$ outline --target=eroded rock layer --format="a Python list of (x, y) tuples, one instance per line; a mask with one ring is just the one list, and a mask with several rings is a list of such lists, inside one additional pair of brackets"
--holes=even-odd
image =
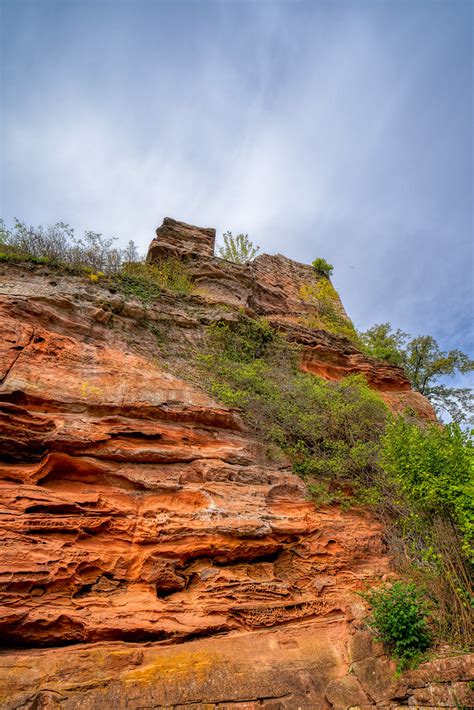
[(41, 297), (27, 305), (19, 296), (4, 300), (2, 315), (5, 368), (1, 391), (2, 483), (1, 488), (4, 553), (1, 560), (2, 608), (0, 623), (4, 640), (15, 644), (57, 644), (104, 639), (175, 639), (217, 632), (258, 628), (314, 617), (346, 618), (347, 589), (358, 588), (361, 580), (386, 570), (379, 526), (360, 513), (344, 515), (337, 509), (318, 511), (306, 500), (303, 483), (286, 468), (266, 460), (262, 446), (250, 437), (235, 414), (212, 401), (206, 394), (166, 371), (158, 360), (148, 360), (119, 346), (113, 339), (81, 334), (82, 308), (71, 300), (45, 304)]
[[(381, 702), (393, 705), (401, 690), (370, 691), (361, 665), (361, 680), (348, 675), (351, 637), (364, 608), (355, 591), (390, 572), (381, 526), (363, 510), (342, 511), (336, 507), (316, 508), (308, 501), (303, 482), (294, 476), (284, 460), (275, 461), (243, 425), (237, 413), (218, 404), (172, 365), (176, 348), (197, 348), (206, 324), (221, 318), (235, 319), (237, 312), (226, 298), (204, 294), (178, 298), (164, 294), (157, 306), (147, 306), (84, 278), (61, 275), (44, 267), (2, 265), (0, 317), (0, 640), (0, 708), (134, 708), (143, 707), (340, 708), (355, 705), (372, 707)], [(258, 302), (254, 294), (245, 307), (250, 315), (263, 312), (303, 347), (302, 368), (334, 379), (349, 371), (364, 371), (370, 383), (399, 402), (412, 393), (396, 368), (386, 368), (364, 357), (344, 339), (307, 329), (268, 305), (272, 288), (262, 283)], [(193, 268), (206, 269), (206, 257), (198, 258)]]

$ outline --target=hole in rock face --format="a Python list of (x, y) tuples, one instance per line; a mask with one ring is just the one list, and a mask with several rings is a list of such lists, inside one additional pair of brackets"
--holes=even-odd
[[(73, 456), (63, 453), (56, 452), (51, 454), (38, 479), (38, 484), (48, 489), (61, 488), (65, 481), (72, 485), (87, 484), (91, 485), (108, 486), (129, 490), (142, 490), (146, 488), (146, 484), (139, 481), (130, 480), (127, 476), (125, 471), (121, 474), (119, 466), (117, 469), (97, 462), (94, 458)], [(87, 502), (81, 505), (92, 505)]]
[(73, 594), (73, 598), (79, 598), (85, 596), (86, 596), (91, 592), (93, 585), (94, 584), (84, 584)]
[(92, 483), (104, 475), (104, 468), (91, 459), (85, 458), (77, 458), (61, 453), (52, 453), (37, 482), (44, 486), (45, 484), (59, 479), (78, 480), (85, 482)]
[(243, 552), (238, 554), (234, 557), (225, 557), (222, 553), (213, 558), (213, 563), (215, 567), (223, 567), (244, 564), (248, 562), (253, 564), (258, 563), (274, 563), (278, 561), (281, 553), (281, 545), (276, 550), (268, 551), (267, 553), (257, 550), (249, 550), (247, 554)]
[(0, 637), (0, 647), (11, 649), (13, 647), (21, 648), (44, 647), (66, 646), (84, 642), (87, 636), (82, 623), (75, 620), (66, 614), (61, 614), (51, 622), (43, 621), (9, 624), (3, 628)]
[(94, 568), (85, 569), (81, 574), (85, 582), (78, 587), (71, 597), (76, 598), (80, 598), (92, 594), (109, 594), (123, 587), (124, 585), (122, 580), (114, 579), (113, 574), (107, 572), (103, 573)]
[(0, 394), (0, 401), (9, 402), (13, 404), (21, 405), (25, 405), (27, 402), (27, 398), (25, 394), (21, 391), (16, 390), (9, 393)]
[(123, 430), (123, 431), (110, 432), (110, 438), (112, 439), (119, 438), (124, 440), (131, 439), (135, 439), (142, 440), (151, 439), (158, 440), (163, 439), (163, 434), (158, 432), (154, 433), (149, 433), (137, 431), (133, 431)]
[[(34, 339), (35, 344), (36, 343), (40, 343), (45, 341), (45, 339), (44, 338), (40, 336), (36, 336)], [(56, 285), (55, 283), (54, 285)]]
[(176, 593), (177, 592), (181, 591), (182, 587), (172, 588), (165, 588), (167, 589), (160, 588), (157, 584), (156, 590), (156, 594), (157, 598), (162, 599), (166, 598)]
[(54, 514), (65, 515), (82, 512), (81, 506), (74, 503), (69, 504), (65, 503), (60, 504), (37, 504), (29, 506), (25, 509), (25, 513), (33, 514), (37, 513)]

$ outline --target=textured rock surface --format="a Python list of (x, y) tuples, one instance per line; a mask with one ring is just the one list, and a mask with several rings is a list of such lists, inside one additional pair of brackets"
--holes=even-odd
[[(207, 302), (244, 309), (250, 316), (265, 316), (275, 327), (284, 331), (290, 339), (302, 346), (301, 369), (331, 380), (337, 380), (352, 373), (360, 373), (365, 376), (370, 386), (378, 391), (392, 411), (401, 412), (409, 408), (425, 419), (436, 420), (435, 414), (429, 402), (419, 393), (413, 391), (402, 369), (363, 355), (348, 339), (326, 332), (305, 327), (304, 322), (317, 314), (317, 306), (301, 297), (301, 288), (314, 283), (315, 275), (311, 266), (294, 261), (282, 255), (261, 255), (248, 264), (236, 264), (214, 257), (205, 237), (200, 258), (188, 260), (188, 268), (199, 291)], [(150, 248), (148, 258), (166, 257), (178, 253), (185, 255), (189, 247), (188, 228), (194, 231), (195, 238), (199, 240), (200, 230), (178, 222), (173, 222), (173, 230), (161, 232), (169, 220), (165, 220)], [(349, 319), (338, 296), (335, 306), (342, 317)], [(198, 247), (192, 246), (193, 253), (198, 251)]]
[[(166, 294), (154, 309), (82, 278), (60, 275), (43, 267), (0, 265), (1, 302), (0, 307), (0, 637), (4, 648), (0, 655), (0, 708), (127, 708), (150, 707), (330, 708), (377, 702), (395, 703), (389, 679), (379, 694), (367, 669), (367, 659), (390, 666), (368, 639), (351, 640), (352, 624), (364, 610), (354, 591), (390, 570), (379, 525), (363, 511), (342, 512), (336, 507), (316, 509), (306, 499), (303, 483), (281, 462), (272, 461), (233, 411), (218, 404), (172, 369), (174, 347), (198, 345), (206, 322), (236, 316), (227, 298), (203, 294), (178, 299)], [(274, 283), (255, 296), (255, 282), (235, 277), (233, 297), (248, 283), (247, 313), (264, 313), (304, 347), (302, 367), (309, 370), (310, 352), (328, 365), (339, 357), (340, 372), (320, 372), (327, 377), (341, 376), (351, 367), (382, 383), (381, 392), (412, 394), (401, 380), (393, 390), (394, 367), (384, 374), (373, 361), (359, 359), (346, 340), (302, 327), (279, 311)], [(431, 673), (414, 677), (412, 699), (439, 695)], [(220, 259), (195, 259), (192, 269), (207, 269)], [(454, 667), (449, 681), (467, 684)], [(290, 289), (285, 308), (298, 308)], [(351, 661), (353, 670), (361, 668), (358, 678), (348, 675)]]
[(179, 258), (186, 256), (212, 257), (214, 252), (215, 235), (216, 235), (215, 229), (211, 228), (202, 228), (177, 221), (171, 218), (165, 218), (161, 226), (156, 229), (156, 238), (151, 242), (148, 253), (148, 259), (152, 260), (154, 259), (172, 256)]

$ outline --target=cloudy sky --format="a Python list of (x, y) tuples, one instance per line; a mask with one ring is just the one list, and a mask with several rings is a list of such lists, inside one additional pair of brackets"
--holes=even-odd
[(164, 215), (222, 231), (245, 232), (263, 250), (308, 262), (321, 255), (335, 265), (334, 281), (352, 318), (360, 329), (385, 320), (414, 334), (432, 333), (444, 347), (469, 348), (473, 289), (473, 162), (473, 29), (471, 0), (278, 1), (274, 0), (2, 0), (2, 55), (1, 213), (7, 221), (16, 216), (34, 225), (62, 220), (81, 230), (93, 229), (124, 242), (132, 237), (144, 251)]

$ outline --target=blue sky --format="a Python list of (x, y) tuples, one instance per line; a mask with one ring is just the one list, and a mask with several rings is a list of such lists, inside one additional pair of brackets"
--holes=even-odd
[(443, 347), (471, 348), (473, 289), (473, 148), (472, 3), (464, 0), (386, 0), (338, 2), (206, 0), (161, 2), (156, 0), (2, 0), (2, 65), (1, 212), (7, 221), (15, 216), (35, 225), (64, 220), (80, 230), (93, 229), (124, 242), (132, 237), (144, 251), (164, 215), (222, 231), (245, 232), (265, 251), (308, 262), (321, 255), (335, 265), (334, 280), (349, 313), (360, 329), (385, 320), (414, 334), (433, 333)]

